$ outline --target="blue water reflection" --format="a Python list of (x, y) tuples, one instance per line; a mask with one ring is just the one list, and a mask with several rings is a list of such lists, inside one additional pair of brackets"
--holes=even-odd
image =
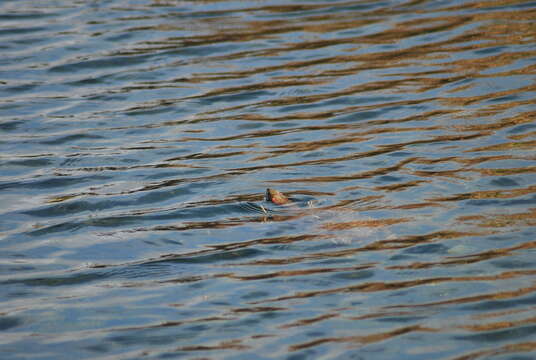
[[(534, 230), (536, 224), (534, 68), (534, 1), (257, 1), (95, 0), (87, 2), (6, 0), (0, 3), (0, 302), (0, 351), (5, 359), (181, 359), (527, 359), (535, 357)], [(280, 205), (265, 199), (266, 187), (281, 190), (291, 201)]]

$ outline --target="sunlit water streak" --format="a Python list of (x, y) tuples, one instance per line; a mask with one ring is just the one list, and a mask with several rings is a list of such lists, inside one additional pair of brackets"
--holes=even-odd
[[(0, 298), (0, 352), (5, 359), (119, 359), (196, 358), (219, 359), (530, 359), (536, 357), (536, 266), (534, 261), (536, 216), (535, 2), (528, 1), (225, 1), (131, 0), (53, 1), (7, 0), (0, 2)], [(280, 207), (263, 199), (266, 187), (278, 188), (294, 200)]]

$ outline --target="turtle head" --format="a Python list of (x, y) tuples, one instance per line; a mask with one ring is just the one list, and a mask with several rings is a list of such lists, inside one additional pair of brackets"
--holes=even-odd
[(270, 188), (269, 187), (266, 191), (266, 201), (269, 201), (279, 205), (285, 204), (289, 202), (289, 200), (285, 195), (278, 191)]

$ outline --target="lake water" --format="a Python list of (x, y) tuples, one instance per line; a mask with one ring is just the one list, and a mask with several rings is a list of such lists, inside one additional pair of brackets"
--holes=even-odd
[[(0, 347), (1, 359), (464, 359), (536, 359), (536, 2), (509, 0), (465, 1), (260, 0), (256, 1), (102, 0), (3, 0), (0, 5)], [(280, 206), (264, 201), (266, 188), (278, 189), (292, 198), (292, 204)]]

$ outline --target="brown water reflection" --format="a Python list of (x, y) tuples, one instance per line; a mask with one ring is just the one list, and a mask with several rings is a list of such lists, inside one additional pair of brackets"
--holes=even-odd
[[(44, 3), (8, 0), (1, 3), (0, 108), (0, 218), (1, 352), (20, 359), (40, 354), (49, 359), (85, 358), (328, 359), (527, 359), (535, 357), (536, 305), (535, 265), (536, 189), (535, 181), (536, 5), (528, 0), (463, 1), (230, 1), (124, 0)], [(266, 187), (279, 189), (293, 200), (282, 207), (264, 200)]]

